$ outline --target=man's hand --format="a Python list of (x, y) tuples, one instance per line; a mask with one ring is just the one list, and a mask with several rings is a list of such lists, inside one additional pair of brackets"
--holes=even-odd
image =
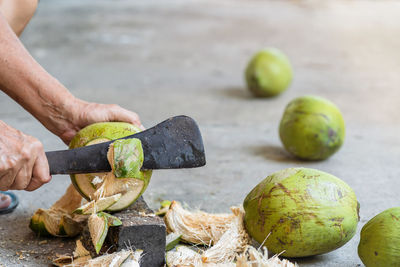
[[(70, 107), (69, 111), (62, 112), (66, 116), (54, 116), (53, 121), (57, 127), (53, 132), (57, 135), (68, 145), (77, 132), (88, 125), (98, 122), (110, 122), (114, 121), (121, 122), (127, 122), (135, 125), (142, 129), (144, 129), (137, 114), (114, 104), (105, 104), (89, 103), (75, 98), (65, 105)], [(44, 123), (45, 126), (50, 129), (46, 124)]]
[[(92, 123), (108, 121), (119, 121), (131, 123), (143, 128), (136, 113), (131, 112), (116, 105), (112, 105), (89, 103), (76, 98), (56, 79), (37, 63), (23, 46), (2, 14), (0, 9), (0, 89), (12, 98), (35, 117), (49, 130), (59, 136), (67, 145), (79, 130)], [(17, 189), (34, 190), (50, 180), (48, 163), (43, 150), (42, 144), (36, 139), (12, 128), (0, 121), (0, 190)]]
[(15, 129), (0, 121), (0, 149), (1, 153), (0, 160), (0, 190), (4, 191), (12, 189), (15, 190), (23, 190), (32, 191), (51, 180), (48, 163), (41, 143), (36, 138), (26, 135)]

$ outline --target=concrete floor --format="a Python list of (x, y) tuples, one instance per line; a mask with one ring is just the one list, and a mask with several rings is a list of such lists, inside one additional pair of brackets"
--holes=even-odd
[[(306, 166), (329, 172), (341, 178), (353, 187), (361, 204), (359, 231), (368, 219), (383, 210), (398, 205), (400, 144), (399, 88), (400, 80), (400, 25), (399, 21), (400, 3), (395, 1), (256, 1), (212, 0), (82, 1), (42, 0), (38, 11), (22, 38), (29, 51), (46, 69), (61, 81), (77, 96), (90, 101), (118, 104), (139, 113), (145, 126), (149, 127), (173, 115), (186, 114), (198, 120), (204, 138), (208, 162), (205, 168), (169, 171), (155, 171), (145, 197), (153, 208), (162, 199), (178, 200), (210, 212), (229, 212), (229, 206), (240, 204), (248, 192), (262, 179), (276, 170), (296, 166)], [(324, 162), (303, 162), (293, 159), (282, 149), (277, 130), (284, 107), (292, 98), (306, 94), (314, 94), (326, 97), (336, 103), (343, 112), (347, 127), (345, 144), (337, 154)], [(68, 176), (54, 176), (51, 183), (34, 192), (16, 192), (20, 198), (20, 205), (14, 213), (0, 217), (0, 262), (7, 266), (35, 265), (44, 266), (49, 264), (48, 258), (69, 249), (73, 241), (64, 244), (60, 239), (39, 239), (27, 228), (30, 217), (37, 208), (47, 208), (62, 194), (69, 182)], [(252, 53), (265, 46), (275, 46), (287, 53), (294, 66), (295, 79), (288, 91), (273, 99), (253, 99), (244, 87), (243, 70)], [(42, 140), (47, 151), (66, 147), (3, 93), (0, 97), (0, 118), (15, 127)], [(301, 266), (361, 266), (357, 251), (359, 233), (343, 247), (331, 253), (298, 261)], [(22, 251), (22, 259), (15, 253)]]

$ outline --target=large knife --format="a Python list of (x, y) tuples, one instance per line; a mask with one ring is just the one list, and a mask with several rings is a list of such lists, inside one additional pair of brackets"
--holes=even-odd
[[(138, 133), (120, 139), (135, 138), (141, 139), (144, 155), (144, 160), (142, 169), (146, 170), (153, 169), (166, 169), (189, 168), (204, 166), (206, 162), (203, 143), (200, 131), (196, 123), (192, 118), (185, 116), (176, 116), (162, 122), (153, 127)], [(108, 142), (102, 143), (74, 149), (46, 152), (50, 168), (50, 174), (67, 174), (88, 173), (105, 172), (112, 171), (107, 158), (107, 153), (110, 145), (113, 141)]]

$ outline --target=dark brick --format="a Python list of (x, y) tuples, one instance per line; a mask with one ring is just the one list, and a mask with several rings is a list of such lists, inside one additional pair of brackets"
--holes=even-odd
[[(122, 220), (122, 226), (116, 227), (110, 227), (106, 240), (100, 252), (101, 255), (106, 252), (111, 253), (129, 247), (143, 250), (143, 252), (140, 264), (141, 267), (155, 267), (164, 266), (165, 260), (165, 246), (166, 228), (162, 219), (157, 216), (149, 216), (145, 214), (155, 214), (146, 204), (141, 196), (132, 206), (125, 210), (112, 214)], [(82, 240), (85, 247), (91, 252), (92, 256), (96, 256), (87, 227), (86, 227), (82, 234)]]

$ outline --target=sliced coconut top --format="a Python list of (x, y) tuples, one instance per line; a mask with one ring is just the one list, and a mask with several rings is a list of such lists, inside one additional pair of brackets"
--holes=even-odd
[(114, 141), (110, 146), (108, 152), (107, 156), (111, 166), (113, 174), (118, 178), (133, 178), (140, 177), (140, 170), (143, 164), (143, 160), (144, 158), (142, 144), (140, 140), (136, 138), (132, 138), (128, 139), (122, 139)]

